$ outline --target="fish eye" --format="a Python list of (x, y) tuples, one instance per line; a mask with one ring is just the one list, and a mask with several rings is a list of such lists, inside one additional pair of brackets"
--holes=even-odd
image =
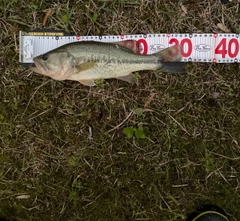
[(48, 60), (48, 54), (44, 54), (43, 53), (42, 58), (44, 61)]

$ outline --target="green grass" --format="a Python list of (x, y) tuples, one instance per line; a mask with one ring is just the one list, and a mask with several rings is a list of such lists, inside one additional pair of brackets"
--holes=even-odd
[[(188, 74), (174, 75), (149, 72), (140, 72), (139, 86), (115, 80), (107, 80), (93, 88), (86, 87), (76, 82), (66, 81), (60, 82), (35, 74), (19, 66), (18, 61), (18, 31), (42, 28), (42, 21), (46, 12), (51, 8), (53, 13), (48, 20), (46, 28), (63, 29), (74, 34), (83, 35), (174, 32), (181, 33), (219, 31), (216, 26), (224, 17), (225, 24), (232, 32), (236, 31), (239, 23), (239, 15), (237, 3), (232, 2), (223, 6), (217, 1), (200, 2), (194, 1), (182, 1), (188, 12), (184, 15), (179, 2), (173, 1), (106, 1), (80, 1), (56, 3), (49, 1), (19, 1), (11, 0), (0, 3), (0, 47), (0, 98), (0, 215), (13, 220), (140, 220), (181, 221), (198, 206), (205, 203), (215, 204), (225, 209), (231, 220), (240, 220), (240, 187), (239, 182), (240, 174), (240, 90), (239, 64), (187, 64)], [(138, 128), (139, 124), (144, 127), (145, 139), (137, 139), (135, 135), (129, 138), (121, 132), (127, 127)], [(141, 116), (135, 113), (139, 107), (142, 111)]]

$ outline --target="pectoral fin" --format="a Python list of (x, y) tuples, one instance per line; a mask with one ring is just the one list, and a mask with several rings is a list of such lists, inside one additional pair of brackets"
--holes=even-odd
[(90, 80), (79, 80), (80, 83), (87, 86), (95, 86), (94, 80), (88, 79)]
[(136, 76), (131, 73), (130, 74), (123, 76), (118, 77), (116, 78), (130, 83), (137, 83), (138, 80)]
[(77, 72), (80, 72), (88, 70), (94, 68), (94, 67), (96, 63), (92, 61), (87, 61), (89, 62), (85, 62), (75, 66), (75, 67), (77, 70)]

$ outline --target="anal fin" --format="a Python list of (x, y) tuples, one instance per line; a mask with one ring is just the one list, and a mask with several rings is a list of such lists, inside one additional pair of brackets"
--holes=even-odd
[(88, 80), (79, 80), (80, 83), (87, 86), (95, 86), (94, 80), (90, 79), (86, 79)]
[(138, 81), (137, 77), (131, 73), (130, 74), (118, 77), (116, 78), (124, 81), (125, 81), (129, 83), (137, 83)]

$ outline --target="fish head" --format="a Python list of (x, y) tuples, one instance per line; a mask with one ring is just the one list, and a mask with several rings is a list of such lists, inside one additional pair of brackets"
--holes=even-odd
[(73, 67), (75, 62), (74, 58), (69, 52), (61, 50), (55, 50), (51, 51), (33, 58), (34, 64), (34, 66), (31, 66), (30, 69), (35, 72), (43, 75), (48, 76), (56, 80), (64, 80), (68, 78), (71, 74), (71, 71)]

